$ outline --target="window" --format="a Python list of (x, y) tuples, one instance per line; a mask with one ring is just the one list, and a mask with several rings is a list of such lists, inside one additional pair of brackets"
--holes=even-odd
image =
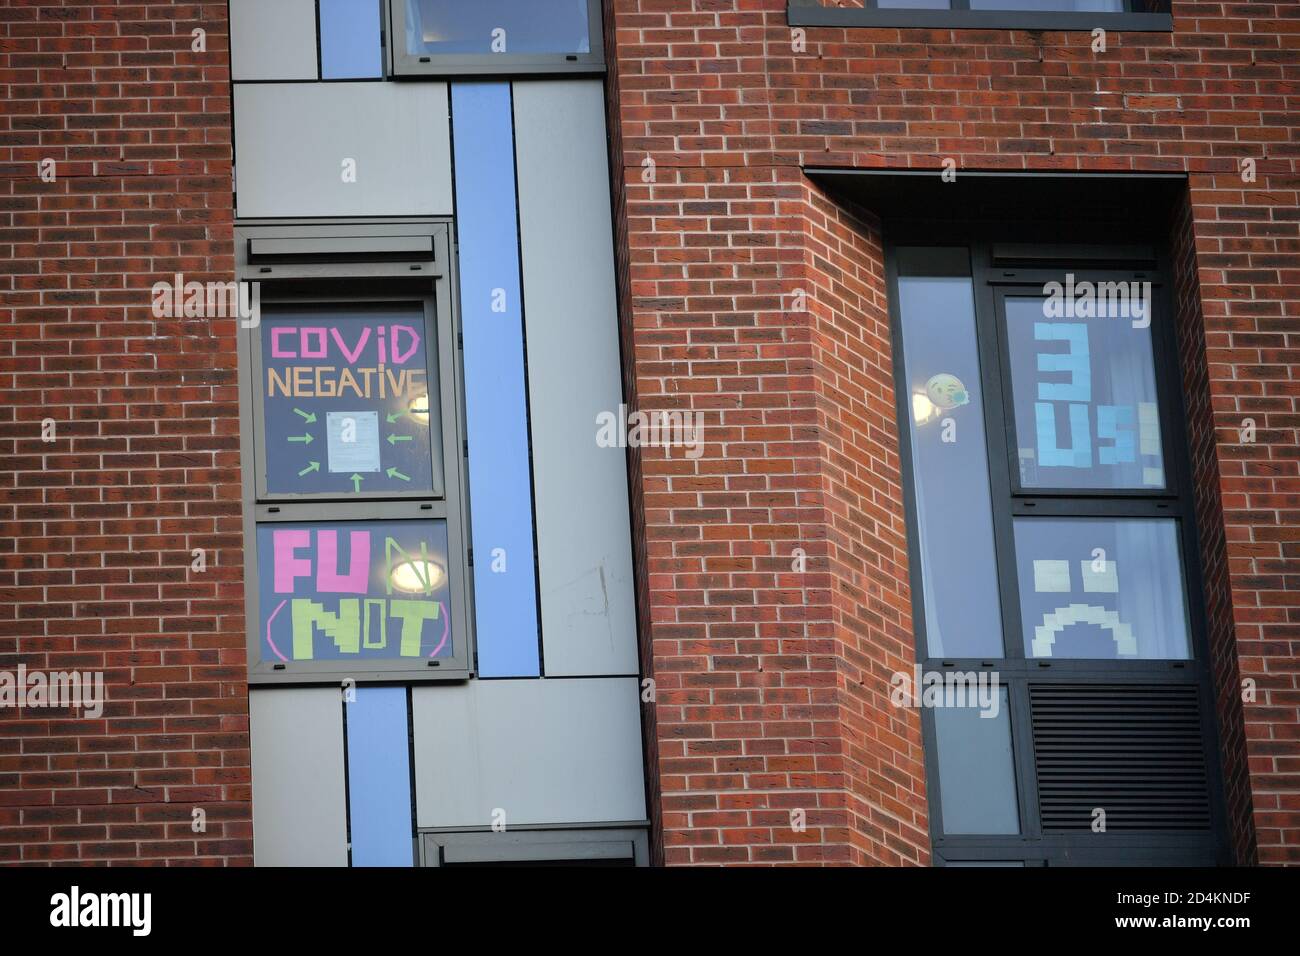
[(1172, 31), (1169, 0), (864, 0), (858, 5), (840, 7), (828, 0), (789, 0), (788, 21), (791, 26), (863, 26), (1052, 29), (1091, 30), (1098, 27), (1120, 30), (1147, 31)]
[(448, 245), (445, 225), (248, 227), (240, 231), (240, 274), (259, 280), (260, 315), (239, 332), (244, 413), (246, 567), (251, 682), (465, 678), (473, 662), (467, 575), (457, 337), (446, 285)]
[(545, 830), (513, 830), (498, 832), (424, 832), (421, 838), (421, 859), (424, 866), (451, 867), (574, 867), (592, 868), (648, 866), (648, 842), (645, 830), (630, 828), (606, 829), (574, 829), (559, 827)]
[(476, 0), (472, 4), (459, 0), (389, 0), (394, 37), (393, 46), (394, 74), (516, 74), (602, 70), (603, 60), (600, 0)]
[[(934, 676), (949, 696), (922, 699), (935, 847), (947, 864), (1027, 859), (1058, 863), (1136, 854), (1147, 861), (1212, 858), (1222, 839), (1203, 638), (1197, 614), (1197, 560), (1185, 455), (1178, 441), (1180, 408), (1172, 335), (1155, 251), (1144, 247), (1040, 246), (985, 242), (931, 247), (899, 242), (887, 254), (895, 326), (896, 374), (908, 500), (918, 655), (926, 681)], [(977, 692), (975, 700), (952, 698), (953, 688)]]

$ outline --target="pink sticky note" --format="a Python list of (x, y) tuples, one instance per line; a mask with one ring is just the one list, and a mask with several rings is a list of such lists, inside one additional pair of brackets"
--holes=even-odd
[(319, 530), (317, 534), (317, 591), (321, 593), (341, 593), (364, 594), (368, 591), (370, 552), (370, 533), (366, 531), (350, 531), (350, 566), (347, 575), (338, 574), (338, 549), (337, 532), (333, 530)]
[(295, 556), (295, 550), (309, 547), (310, 542), (309, 531), (305, 529), (275, 529), (272, 533), (274, 561), (274, 589), (276, 593), (293, 593), (295, 578), (311, 576), (311, 562), (309, 558), (299, 558)]

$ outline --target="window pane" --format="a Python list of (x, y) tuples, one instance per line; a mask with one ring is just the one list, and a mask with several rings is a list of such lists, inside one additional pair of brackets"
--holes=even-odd
[(257, 529), (260, 646), (262, 661), (347, 660), (415, 660), (452, 656), (454, 648), (450, 625), (447, 528), (444, 521), (362, 521), (260, 524)]
[(976, 10), (1026, 11), (1091, 12), (1123, 12), (1125, 8), (1123, 0), (971, 0), (969, 9)]
[(587, 0), (407, 0), (407, 23), (408, 51), (411, 55), (462, 54), (581, 54), (591, 52)]
[(883, 9), (949, 9), (949, 0), (878, 0), (878, 8)]
[(982, 395), (972, 284), (967, 249), (903, 249), (898, 250), (900, 311), (909, 409), (913, 484), (918, 523), (928, 656), (971, 657), (1002, 656), (1003, 648)]
[(1008, 690), (1001, 686), (996, 716), (982, 716), (987, 712), (972, 706), (935, 708), (943, 831), (947, 834), (1012, 834), (1020, 832), (1015, 773), (1012, 750)]
[(413, 306), (366, 306), (347, 310), (325, 307), (265, 310), (261, 328), (267, 490), (271, 493), (312, 493), (359, 494), (435, 489), (431, 452), (440, 433), (435, 348), (428, 347), (423, 310)]
[(1187, 659), (1191, 652), (1176, 523), (1171, 519), (1047, 518), (1017, 518), (1014, 523), (1021, 610), (1026, 656), (1040, 658)]
[(321, 71), (323, 79), (370, 78), (382, 76), (381, 53), (380, 8), (377, 0), (319, 0), (319, 15)]
[(1061, 297), (1010, 297), (1005, 304), (1021, 485), (1027, 488), (1160, 489), (1165, 483), (1151, 337), (1149, 291), (1133, 296), (1115, 294), (1103, 284), (1075, 286), (1072, 280)]

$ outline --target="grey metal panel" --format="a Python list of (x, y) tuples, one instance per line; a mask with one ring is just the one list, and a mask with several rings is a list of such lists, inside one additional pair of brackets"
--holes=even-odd
[[(449, 215), (452, 211), (451, 162), (447, 84), (362, 82), (234, 85), (237, 212), (243, 218)], [(345, 160), (355, 161), (355, 181), (345, 181)]]
[(232, 80), (317, 80), (317, 33), (315, 0), (230, 0), (230, 33)]
[(507, 829), (533, 825), (641, 821), (645, 815), (638, 681), (634, 678), (578, 679), (526, 679), (471, 681), (465, 684), (417, 687), (412, 690), (417, 810), (419, 827), (491, 826), (495, 809), (504, 810)]
[(518, 179), (544, 663), (546, 675), (636, 674), (638, 669), (625, 451), (596, 445), (597, 416), (602, 412), (618, 413), (622, 395), (602, 81), (594, 79), (514, 82), (516, 160)]
[(370, 236), (311, 238), (252, 238), (248, 241), (250, 259), (262, 256), (395, 255), (413, 253), (423, 253), (425, 258), (432, 259), (434, 250), (432, 236), (390, 236), (386, 237)]
[(342, 696), (339, 687), (322, 688), (282, 688), (250, 691), (250, 721), (255, 865), (266, 866), (348, 866)]

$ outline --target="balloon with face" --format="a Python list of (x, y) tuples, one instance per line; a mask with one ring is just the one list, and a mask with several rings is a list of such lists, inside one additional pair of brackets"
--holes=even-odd
[(969, 403), (970, 399), (969, 394), (964, 385), (957, 377), (947, 373), (940, 373), (931, 377), (926, 384), (926, 394), (935, 407), (942, 410), (950, 410)]

